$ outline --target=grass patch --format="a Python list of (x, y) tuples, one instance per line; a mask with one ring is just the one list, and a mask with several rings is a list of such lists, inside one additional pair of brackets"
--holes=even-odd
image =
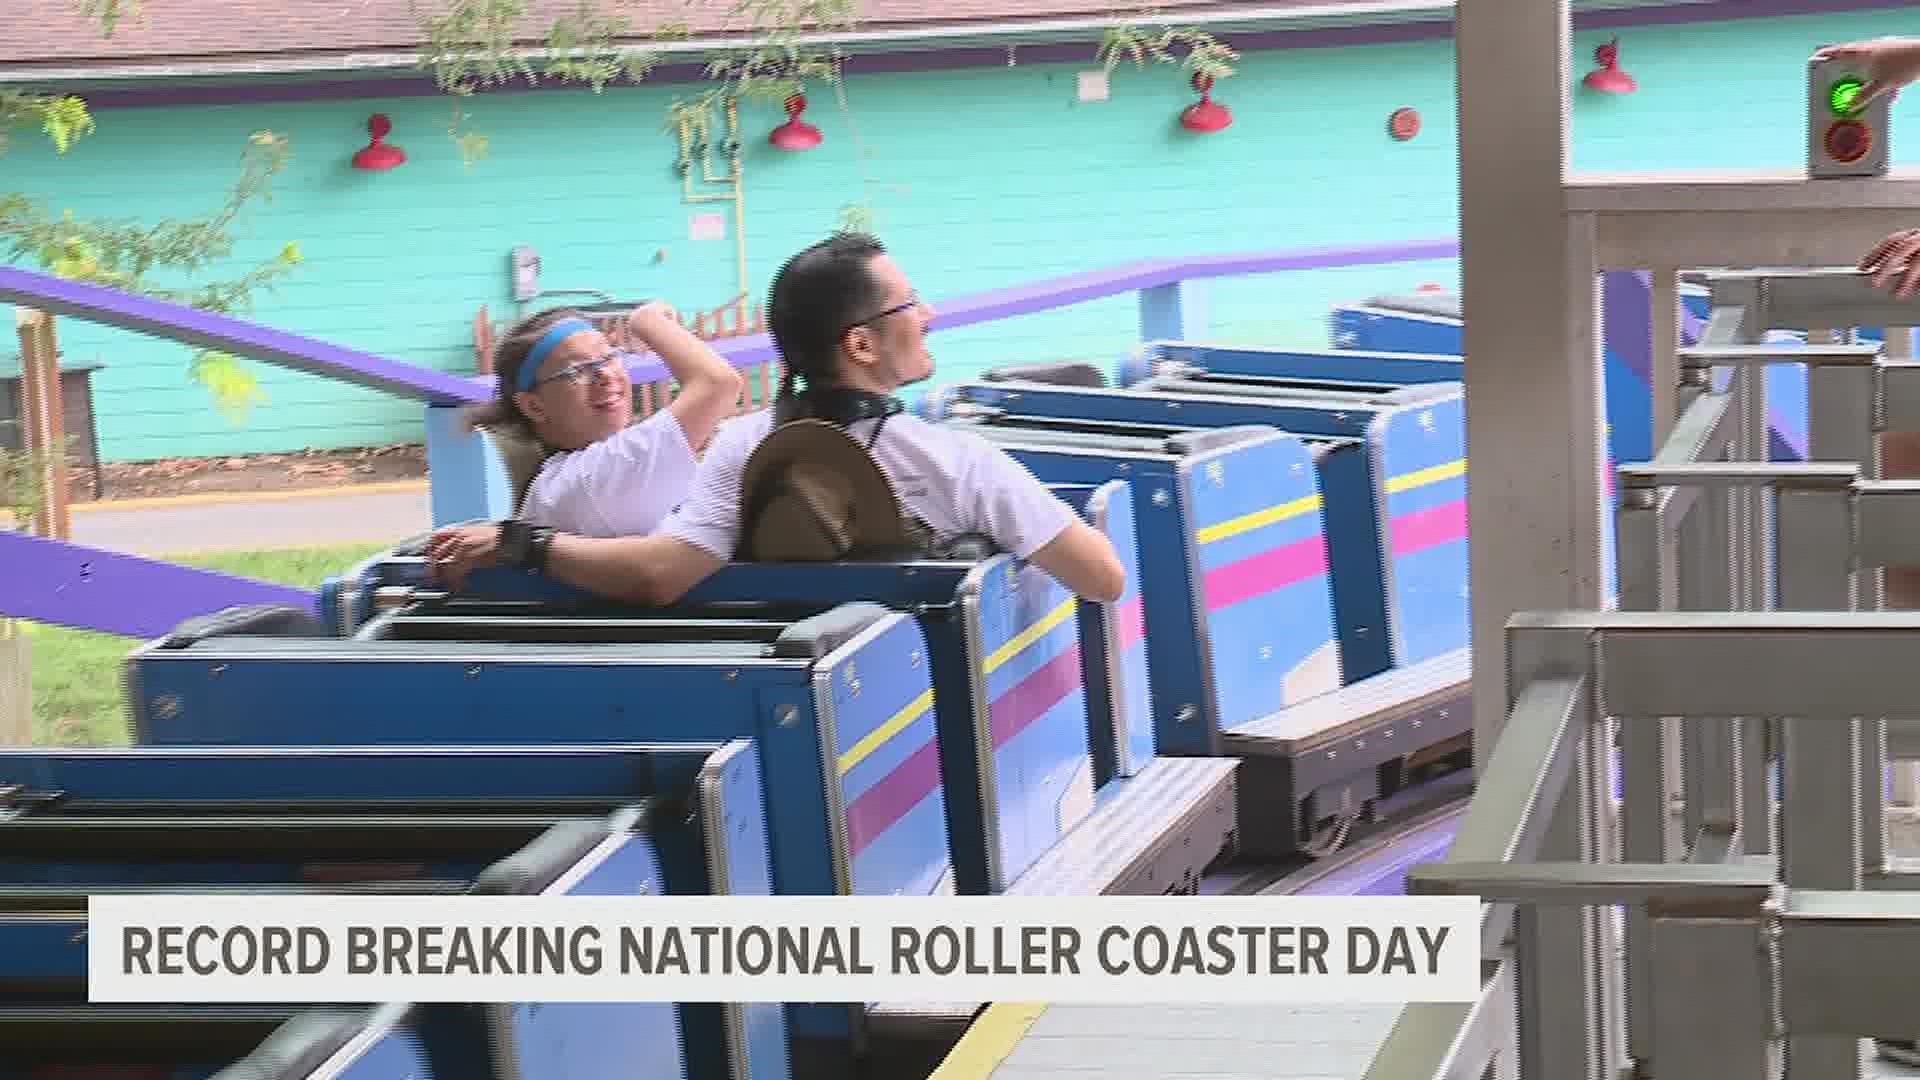
[[(129, 742), (128, 718), (122, 683), (123, 663), (129, 651), (143, 643), (137, 639), (43, 624), (23, 623), (29, 643), (33, 709), (33, 739), (36, 744), (67, 746), (116, 746)], [(387, 545), (371, 544), (292, 549), (224, 552), (165, 557), (168, 561), (306, 589), (317, 588), (323, 579), (380, 550)]]

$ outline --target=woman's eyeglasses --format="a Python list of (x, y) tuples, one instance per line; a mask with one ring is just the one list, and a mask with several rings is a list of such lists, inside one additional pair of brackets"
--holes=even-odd
[(538, 379), (532, 385), (534, 389), (552, 382), (582, 383), (599, 374), (617, 359), (612, 355), (593, 360), (585, 361), (571, 365), (552, 374)]

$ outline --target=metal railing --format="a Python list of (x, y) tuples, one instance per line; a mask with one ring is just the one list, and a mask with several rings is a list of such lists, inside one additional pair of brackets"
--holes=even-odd
[[(1920, 648), (1920, 614), (1877, 612), (1582, 612), (1521, 615), (1509, 623), (1510, 715), (1447, 861), (1414, 869), (1410, 893), (1480, 895), (1489, 979), (1476, 1006), (1413, 1005), (1405, 1009), (1366, 1073), (1367, 1080), (1515, 1075), (1525, 1080), (1611, 1080), (1631, 1062), (1634, 1076), (1770, 1078), (1784, 1059), (1794, 1080), (1834, 1080), (1861, 1075), (1860, 1037), (1910, 1037), (1912, 973), (1920, 963), (1920, 894), (1911, 879), (1888, 877), (1864, 890), (1857, 836), (1859, 769), (1850, 733), (1860, 717), (1899, 715), (1920, 708), (1920, 686), (1902, 670)], [(1671, 716), (1687, 728), (1731, 716), (1782, 717), (1786, 774), (1778, 865), (1764, 859), (1676, 862), (1615, 859), (1604, 782), (1609, 723), (1652, 728)], [(1610, 908), (1624, 908), (1643, 919), (1648, 947), (1643, 987), (1649, 1006), (1643, 1043), (1632, 1054), (1625, 1038), (1628, 1009)]]
[[(1867, 289), (1854, 271), (1712, 274), (1714, 311), (1698, 347), (1680, 351), (1676, 423), (1651, 462), (1619, 469), (1619, 612), (1519, 616), (1509, 626), (1509, 715), (1448, 861), (1414, 870), (1408, 890), (1482, 895), (1488, 980), (1478, 1006), (1409, 1006), (1370, 1066), (1368, 1080), (1517, 1075), (1525, 1080), (1790, 1076), (1795, 1080), (1861, 1076), (1860, 1037), (1911, 1038), (1918, 1026), (1907, 991), (1920, 950), (1920, 868), (1887, 856), (1885, 778), (1889, 760), (1919, 757), (1920, 692), (1902, 670), (1900, 648), (1920, 644), (1920, 616), (1878, 613), (1882, 568), (1920, 564), (1920, 481), (1879, 481), (1878, 434), (1920, 430), (1920, 367), (1830, 328), (1900, 325), (1914, 308)], [(1808, 462), (1769, 462), (1765, 366), (1788, 362), (1808, 368)], [(1772, 330), (1808, 330), (1806, 343), (1764, 344)], [(1611, 781), (1615, 745), (1621, 780), (1617, 805)]]

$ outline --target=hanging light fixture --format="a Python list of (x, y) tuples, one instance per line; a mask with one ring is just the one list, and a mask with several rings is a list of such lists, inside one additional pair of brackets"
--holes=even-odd
[(1199, 101), (1189, 106), (1180, 115), (1180, 125), (1191, 131), (1206, 133), (1216, 132), (1226, 128), (1232, 123), (1231, 113), (1226, 107), (1212, 101), (1209, 95), (1214, 82), (1211, 76), (1196, 72), (1192, 80), (1193, 88), (1202, 95)]
[(807, 100), (804, 95), (797, 93), (786, 98), (785, 107), (788, 118), (787, 122), (777, 127), (770, 133), (769, 142), (777, 148), (788, 151), (802, 151), (818, 146), (824, 139), (818, 128), (799, 119), (807, 106)]
[(371, 138), (369, 144), (354, 155), (352, 161), (353, 168), (370, 171), (386, 171), (403, 164), (407, 159), (404, 151), (399, 147), (383, 142), (392, 127), (390, 119), (384, 114), (375, 114), (368, 120), (368, 128)]
[(1597, 92), (1613, 94), (1631, 94), (1637, 89), (1637, 84), (1632, 76), (1618, 67), (1618, 42), (1616, 38), (1596, 48), (1594, 61), (1600, 66), (1586, 75), (1582, 81), (1586, 87)]

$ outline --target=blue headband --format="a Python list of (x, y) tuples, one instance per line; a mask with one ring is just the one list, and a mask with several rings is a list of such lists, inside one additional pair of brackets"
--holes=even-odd
[(580, 318), (568, 318), (555, 323), (536, 343), (519, 369), (517, 382), (519, 391), (526, 392), (531, 390), (537, 373), (549, 353), (563, 340), (577, 333), (595, 331), (595, 327)]

